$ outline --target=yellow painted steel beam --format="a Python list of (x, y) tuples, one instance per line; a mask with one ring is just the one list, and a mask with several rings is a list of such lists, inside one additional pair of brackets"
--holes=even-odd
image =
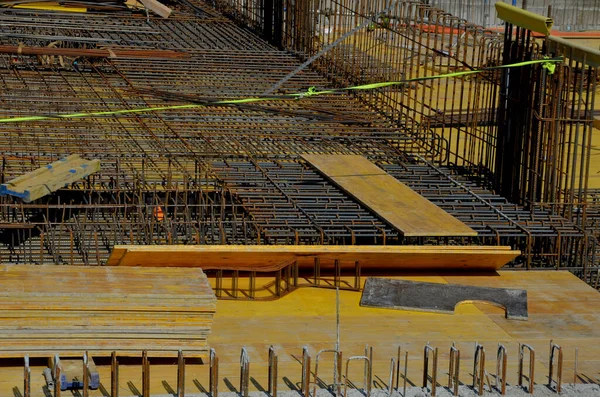
[(517, 26), (536, 32), (543, 34), (547, 36), (550, 35), (551, 28), (553, 24), (553, 19), (539, 15), (529, 11), (518, 8), (502, 2), (497, 2), (495, 5), (498, 16), (498, 18)]
[(564, 56), (567, 58), (595, 67), (600, 67), (600, 51), (587, 46), (578, 44), (572, 41), (566, 40), (560, 37), (552, 36), (548, 36), (548, 50)]

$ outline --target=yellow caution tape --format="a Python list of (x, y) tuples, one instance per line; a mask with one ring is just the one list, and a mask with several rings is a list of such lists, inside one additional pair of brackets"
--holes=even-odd
[(548, 74), (553, 74), (555, 69), (556, 64), (563, 61), (562, 57), (527, 61), (511, 64), (473, 70), (430, 76), (413, 78), (400, 81), (395, 81), (375, 83), (328, 90), (317, 91), (315, 87), (310, 87), (306, 92), (282, 95), (278, 96), (243, 98), (239, 99), (216, 101), (205, 104), (191, 104), (141, 108), (110, 111), (32, 116), (1, 118), (0, 123), (12, 123), (38, 121), (52, 119), (64, 119), (103, 116), (109, 116), (157, 111), (202, 108), (207, 106), (244, 104), (268, 101), (295, 99), (301, 99), (306, 97), (340, 93), (355, 90), (369, 90), (405, 84), (412, 82), (462, 76), (476, 74), (494, 70), (526, 66), (536, 64), (542, 64), (543, 68), (547, 69)]

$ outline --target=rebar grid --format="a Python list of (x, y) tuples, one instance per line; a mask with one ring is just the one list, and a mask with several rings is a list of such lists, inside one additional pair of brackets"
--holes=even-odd
[[(490, 72), (473, 79), (445, 79), (356, 94), (306, 97), (301, 100), (264, 102), (250, 107), (223, 105), (125, 115), (37, 121), (33, 123), (0, 124), (0, 144), (4, 149), (0, 176), (4, 182), (72, 153), (102, 160), (101, 172), (28, 206), (3, 197), (0, 201), (0, 258), (3, 263), (103, 264), (114, 244), (406, 244), (508, 244), (525, 252), (512, 266), (525, 268), (552, 267), (580, 270), (588, 265), (591, 247), (585, 227), (552, 214), (558, 211), (541, 204), (526, 210), (483, 188), (494, 168), (497, 91), (501, 73)], [(0, 33), (5, 43), (79, 48), (98, 47), (183, 50), (190, 56), (186, 59), (91, 59), (0, 55), (0, 99), (5, 117), (41, 114), (107, 111), (260, 95), (298, 67), (298, 58), (279, 50), (229, 20), (204, 3), (192, 0), (181, 2), (169, 20), (124, 13), (73, 15), (10, 10), (0, 15)], [(284, 12), (277, 44), (277, 15), (272, 15), (271, 41), (303, 58), (313, 54), (365, 18), (374, 18), (372, 26), (353, 35), (312, 66), (285, 82), (282, 92), (302, 92), (311, 86), (322, 87), (402, 79), (498, 64), (503, 44), (500, 36), (417, 2), (395, 2), (388, 15), (373, 16), (392, 3), (333, 1), (329, 10), (307, 0)], [(360, 153), (479, 232), (479, 237), (469, 239), (405, 238), (297, 158), (299, 153)], [(232, 0), (228, 11), (268, 36), (252, 2), (241, 8)]]

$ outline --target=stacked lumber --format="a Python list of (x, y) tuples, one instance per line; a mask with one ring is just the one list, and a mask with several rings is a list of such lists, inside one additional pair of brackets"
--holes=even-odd
[(446, 270), (497, 270), (520, 255), (520, 251), (512, 249), (508, 246), (347, 246), (321, 245), (151, 245), (147, 246), (129, 245), (116, 245), (113, 250), (106, 264), (112, 266), (200, 267), (205, 270), (210, 269), (256, 271), (275, 271), (295, 260), (300, 268), (312, 268), (317, 257), (322, 264), (331, 263), (335, 260), (353, 264), (357, 260), (363, 269)]
[(92, 356), (109, 355), (111, 351), (139, 356), (142, 350), (147, 350), (150, 356), (175, 356), (180, 349), (188, 356), (208, 357), (207, 338), (211, 328), (216, 306), (216, 299), (202, 269), (126, 268), (59, 266), (8, 265), (0, 267), (0, 294), (2, 301), (0, 312), (0, 356), (21, 356), (26, 353), (32, 355), (47, 356), (56, 353), (63, 355), (79, 355), (88, 350)]

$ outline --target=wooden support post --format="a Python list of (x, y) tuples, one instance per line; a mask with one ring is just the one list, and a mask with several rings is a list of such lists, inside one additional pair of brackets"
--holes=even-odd
[(286, 267), (283, 269), (285, 282), (285, 291), (286, 293), (291, 291), (291, 281), (290, 283), (291, 278), (292, 268), (292, 264), (288, 263)]
[(252, 299), (254, 299), (256, 295), (256, 271), (251, 271), (249, 275), (249, 297)]
[(294, 288), (298, 288), (299, 282), (299, 268), (298, 261), (294, 261), (292, 269), (293, 275), (292, 273), (293, 279), (293, 286)]
[(281, 295), (281, 275), (282, 273), (280, 268), (276, 273), (276, 278), (275, 293), (277, 297), (280, 297)]
[(231, 287), (232, 291), (231, 292), (233, 297), (237, 298), (238, 297), (239, 287), (239, 272), (238, 270), (234, 270), (233, 272), (232, 270), (232, 282)]
[(335, 287), (339, 287), (341, 283), (341, 268), (339, 259), (335, 259), (334, 262), (334, 285)]
[(216, 275), (216, 281), (215, 294), (217, 297), (221, 297), (222, 296), (223, 282), (223, 271), (221, 270), (217, 270)]
[(359, 261), (355, 261), (355, 276), (354, 289), (356, 290), (360, 290), (361, 286), (361, 266)]
[(178, 350), (178, 360), (177, 383), (177, 397), (184, 397), (185, 391), (185, 359), (182, 350)]
[(118, 376), (118, 363), (116, 353), (114, 350), (111, 354), (111, 397), (118, 397), (119, 393), (118, 392), (118, 383), (119, 385)]

